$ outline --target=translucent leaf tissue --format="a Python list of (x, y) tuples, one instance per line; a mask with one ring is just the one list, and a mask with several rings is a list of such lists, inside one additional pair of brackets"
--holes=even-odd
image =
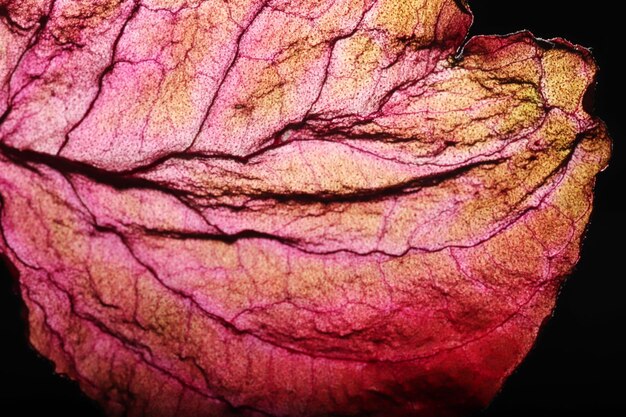
[(589, 114), (596, 67), (589, 51), (562, 39), (540, 40), (528, 32), (465, 39), (473, 17), (463, 0), (333, 0), (301, 1), (213, 0), (2, 0), (0, 4), (0, 251), (13, 268), (27, 311), (30, 343), (112, 416), (179, 417), (466, 416), (485, 406), (529, 351), (544, 320), (550, 316), (561, 283), (575, 265), (592, 206), (594, 179), (607, 163), (611, 146), (603, 122)]

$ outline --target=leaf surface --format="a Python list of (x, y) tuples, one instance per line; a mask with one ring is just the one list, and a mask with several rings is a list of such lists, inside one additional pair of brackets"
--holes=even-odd
[(0, 250), (15, 267), (28, 313), (31, 344), (113, 415), (146, 416), (462, 416), (486, 405), (532, 346), (540, 326), (551, 313), (560, 284), (575, 265), (591, 209), (594, 177), (607, 163), (611, 145), (603, 123), (588, 112), (597, 67), (587, 50), (561, 39), (537, 40), (529, 32), (465, 39), (473, 17), (464, 2), (448, 0), (224, 1), (20, 1), (0, 1)]

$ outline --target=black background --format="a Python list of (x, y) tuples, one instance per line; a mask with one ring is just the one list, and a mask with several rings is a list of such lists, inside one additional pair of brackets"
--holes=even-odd
[[(582, 2), (544, 0), (540, 1), (475, 0), (469, 2), (476, 17), (471, 34), (504, 34), (527, 28), (542, 38), (561, 36), (575, 43), (591, 48), (600, 66), (596, 96), (596, 113), (606, 121), (614, 141), (613, 156), (609, 168), (598, 177), (595, 206), (583, 247), (581, 259), (575, 271), (563, 287), (554, 316), (543, 329), (534, 348), (521, 366), (507, 382), (491, 406), (475, 417), (618, 417), (626, 415), (625, 352), (623, 339), (626, 305), (623, 301), (626, 255), (622, 239), (626, 236), (624, 225), (625, 209), (620, 203), (624, 187), (624, 117), (620, 98), (624, 98), (623, 79), (626, 75), (619, 62), (623, 57), (625, 25), (619, 21), (618, 1), (602, 0)], [(54, 375), (52, 365), (29, 348), (22, 318), (24, 312), (5, 264), (0, 261), (0, 409), (19, 409), (19, 415), (39, 414), (89, 417), (102, 415), (95, 404), (83, 396), (74, 382)]]

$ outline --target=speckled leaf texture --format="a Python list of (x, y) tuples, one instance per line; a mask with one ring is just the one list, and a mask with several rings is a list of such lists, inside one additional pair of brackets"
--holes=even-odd
[(596, 67), (588, 50), (561, 39), (539, 40), (528, 32), (466, 39), (472, 16), (466, 3), (450, 0), (342, 0), (328, 1), (188, 0), (0, 0), (0, 251), (11, 265), (27, 309), (30, 343), (112, 416), (181, 417), (464, 416), (486, 406), (532, 346), (542, 323), (551, 314), (561, 282), (574, 267), (590, 213), (595, 175), (607, 164), (611, 146), (603, 122), (589, 114)]

